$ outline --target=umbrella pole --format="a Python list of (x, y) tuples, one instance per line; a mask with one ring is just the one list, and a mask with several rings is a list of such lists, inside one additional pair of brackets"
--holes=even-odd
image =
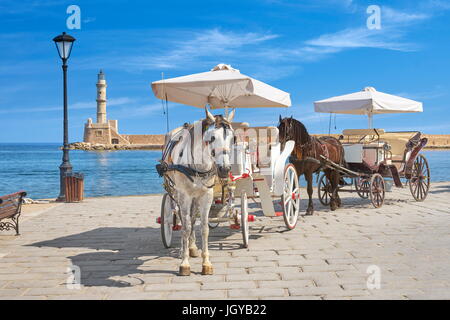
[(371, 129), (373, 128), (373, 115), (374, 114), (370, 113), (368, 115), (368, 128)]

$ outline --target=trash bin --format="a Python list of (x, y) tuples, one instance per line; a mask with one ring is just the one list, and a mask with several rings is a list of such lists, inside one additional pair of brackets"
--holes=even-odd
[(385, 180), (385, 188), (386, 192), (392, 192), (393, 182), (392, 180)]
[(65, 175), (65, 202), (80, 202), (83, 200), (84, 196), (84, 175), (81, 173), (70, 173)]

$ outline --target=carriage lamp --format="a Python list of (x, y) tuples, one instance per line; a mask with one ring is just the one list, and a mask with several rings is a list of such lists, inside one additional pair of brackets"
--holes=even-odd
[(65, 176), (72, 172), (72, 165), (70, 164), (69, 155), (68, 132), (68, 116), (67, 81), (67, 61), (70, 56), (75, 38), (63, 32), (61, 35), (59, 35), (53, 39), (56, 45), (57, 50), (59, 55), (62, 60), (63, 78), (63, 106), (64, 118), (63, 123), (64, 135), (63, 139), (64, 143), (63, 148), (63, 154), (62, 163), (59, 168), (60, 170), (60, 193), (56, 201), (65, 201)]

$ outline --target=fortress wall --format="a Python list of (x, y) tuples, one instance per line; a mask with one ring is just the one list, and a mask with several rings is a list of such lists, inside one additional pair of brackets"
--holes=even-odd
[(164, 135), (121, 135), (125, 138), (132, 144), (145, 144), (156, 145), (160, 145), (164, 144)]
[[(111, 140), (111, 136), (109, 128), (99, 128), (85, 127), (84, 136), (84, 142), (95, 144), (97, 143), (100, 144), (110, 144)], [(101, 135), (98, 134), (98, 132), (101, 132)]]
[(108, 143), (109, 144), (111, 144), (113, 138), (118, 140), (119, 144), (126, 144), (126, 145), (130, 144), (130, 142), (127, 138), (126, 136), (119, 134), (112, 126), (110, 129), (111, 137), (111, 138)]
[[(159, 145), (163, 145), (165, 136), (161, 134), (162, 135), (121, 135), (126, 139), (132, 144), (142, 144)], [(450, 135), (434, 135), (424, 134), (423, 136), (428, 138), (428, 142), (427, 147), (446, 147), (446, 148), (450, 147)], [(339, 138), (340, 134), (332, 134), (330, 135), (336, 138)], [(327, 136), (327, 134), (323, 134), (317, 135), (317, 134), (313, 136)]]
[(449, 147), (450, 145), (450, 135), (425, 135), (429, 140), (427, 146), (436, 147), (441, 146), (445, 146)]
[[(430, 134), (423, 134), (422, 137), (424, 137), (428, 138), (428, 142), (425, 148), (433, 148), (433, 147), (437, 148), (441, 147), (442, 148), (449, 148), (450, 146), (450, 135), (446, 134), (439, 135), (435, 134), (436, 135)], [(329, 136), (326, 134), (312, 134), (312, 135), (317, 137), (324, 136)], [(330, 136), (332, 136), (336, 138), (339, 138), (340, 134), (330, 134)], [(355, 141), (349, 141), (352, 142), (357, 142)]]

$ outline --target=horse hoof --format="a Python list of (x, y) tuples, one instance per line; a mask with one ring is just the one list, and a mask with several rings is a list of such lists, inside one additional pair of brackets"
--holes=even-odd
[(306, 215), (310, 216), (314, 214), (314, 211), (312, 210), (307, 210), (306, 213)]
[(213, 275), (213, 267), (210, 265), (203, 265), (202, 268), (202, 275)]
[(190, 266), (180, 266), (179, 271), (179, 275), (182, 276), (190, 276)]
[(199, 252), (197, 248), (189, 248), (189, 255), (190, 257), (195, 258), (199, 257)]

